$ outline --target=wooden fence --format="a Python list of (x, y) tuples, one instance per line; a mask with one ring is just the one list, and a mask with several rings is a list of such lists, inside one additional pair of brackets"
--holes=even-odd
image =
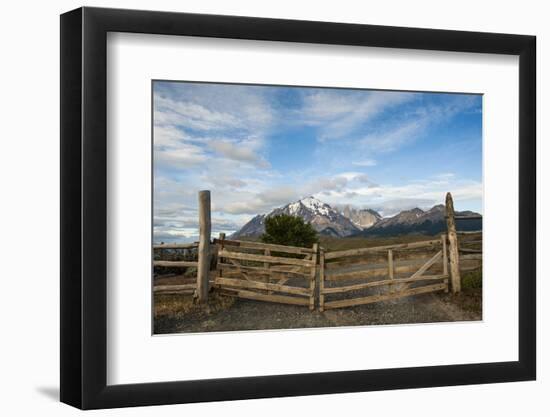
[(483, 246), (482, 231), (457, 231), (458, 239), (458, 246), (460, 266), (460, 273), (467, 272), (478, 269), (482, 266), (483, 251), (482, 246)]
[(312, 310), (315, 308), (316, 274), (316, 267), (318, 252), (318, 245), (314, 244), (312, 248), (307, 248), (260, 243), (256, 242), (218, 239), (213, 242), (218, 246), (216, 274), (213, 286), (226, 294), (246, 299), (307, 306)]
[[(178, 269), (198, 268), (198, 242), (193, 243), (179, 244), (161, 244), (153, 246), (154, 254), (153, 266), (155, 269), (162, 268)], [(162, 285), (154, 284), (153, 288), (154, 294), (195, 294), (197, 286), (196, 281), (196, 272), (188, 279), (193, 282), (183, 284), (171, 285)]]
[[(195, 268), (196, 276), (192, 282), (175, 285), (154, 285), (154, 293), (192, 293), (198, 302), (207, 302), (209, 291), (213, 288), (231, 296), (262, 301), (308, 306), (311, 311), (315, 309), (317, 299), (320, 310), (358, 305), (436, 291), (449, 291), (449, 287), (457, 294), (461, 289), (461, 272), (479, 268), (482, 261), (482, 231), (457, 232), (455, 221), (465, 219), (455, 216), (452, 197), (449, 192), (446, 197), (446, 209), (447, 233), (436, 239), (384, 246), (337, 251), (327, 251), (316, 244), (309, 248), (225, 239), (225, 235), (220, 233), (220, 239), (210, 239), (210, 191), (200, 191), (199, 196), (199, 242), (184, 244), (172, 244), (154, 245), (154, 251), (160, 255), (155, 257), (153, 264), (155, 268)], [(191, 251), (195, 254), (193, 260), (164, 254), (177, 255), (179, 251)], [(480, 216), (469, 216), (467, 220), (471, 218), (480, 219)], [(326, 296), (334, 299), (325, 301)]]
[[(336, 308), (360, 305), (418, 294), (443, 290), (448, 292), (449, 284), (449, 277), (447, 259), (447, 240), (445, 234), (439, 239), (411, 243), (329, 252), (325, 252), (322, 248), (320, 254), (319, 277), (319, 305), (320, 311)], [(346, 294), (345, 298), (329, 301), (325, 300), (326, 296), (340, 295)], [(373, 290), (377, 292), (368, 294), (364, 293)], [(425, 254), (431, 255), (426, 259)]]

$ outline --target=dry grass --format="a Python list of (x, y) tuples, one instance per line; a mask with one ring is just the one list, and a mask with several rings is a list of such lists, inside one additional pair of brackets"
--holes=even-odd
[(154, 297), (154, 315), (155, 319), (167, 316), (176, 317), (195, 312), (210, 314), (226, 309), (232, 306), (235, 298), (226, 296), (214, 292), (209, 295), (208, 303), (204, 305), (196, 304), (192, 295), (166, 294), (156, 294)]
[(406, 243), (437, 239), (440, 236), (422, 235), (417, 234), (415, 235), (406, 235), (394, 237), (354, 237), (344, 238), (320, 237), (320, 245), (327, 250), (333, 250), (333, 251), (372, 247)]

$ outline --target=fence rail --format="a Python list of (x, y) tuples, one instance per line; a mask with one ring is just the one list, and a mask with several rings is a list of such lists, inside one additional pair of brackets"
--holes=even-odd
[[(210, 237), (210, 193), (202, 190), (199, 194), (199, 215), (200, 231), (199, 242), (159, 244), (152, 247), (162, 256), (153, 260), (153, 266), (163, 268), (196, 268), (196, 282), (154, 286), (154, 294), (194, 294), (195, 299), (200, 302), (206, 301), (212, 288), (235, 297), (272, 302), (307, 306), (313, 311), (318, 300), (320, 310), (358, 305), (436, 291), (449, 291), (449, 283), (454, 293), (460, 292), (460, 272), (480, 268), (482, 260), (483, 231), (457, 231), (455, 221), (464, 219), (455, 215), (450, 192), (446, 197), (446, 212), (447, 232), (439, 238), (414, 242), (336, 251), (328, 251), (316, 244), (308, 248), (241, 240), (226, 239), (222, 232), (217, 240)], [(326, 297), (344, 296), (348, 298), (325, 301)], [(190, 250), (195, 259), (185, 259)], [(179, 255), (183, 251), (183, 260)]]
[[(447, 269), (447, 236), (442, 234), (441, 238), (427, 241), (332, 252), (326, 252), (321, 248), (319, 271), (319, 311), (329, 309), (361, 305), (370, 303), (424, 293), (443, 290), (448, 292), (449, 276)], [(399, 256), (405, 252), (422, 248), (438, 251), (428, 258), (408, 260), (399, 260)], [(356, 257), (379, 252), (386, 252), (385, 263), (372, 264)], [(326, 296), (346, 293), (356, 293), (344, 299), (326, 301)], [(360, 292), (370, 289), (377, 289), (380, 293), (365, 295)], [(336, 259), (340, 260), (336, 266), (330, 265)], [(384, 279), (373, 280), (369, 279), (381, 277)], [(340, 281), (351, 281), (340, 285)], [(343, 263), (342, 258), (348, 261)], [(412, 284), (419, 285), (413, 288)]]
[(315, 308), (315, 293), (316, 265), (318, 248), (316, 243), (312, 248), (304, 248), (245, 241), (227, 240), (222, 238), (213, 240), (218, 247), (217, 256), (217, 276), (214, 282), (214, 286), (226, 294), (242, 298), (288, 304), (309, 306), (310, 310)]

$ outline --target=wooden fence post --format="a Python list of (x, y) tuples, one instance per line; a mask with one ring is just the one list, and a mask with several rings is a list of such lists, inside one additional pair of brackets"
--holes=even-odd
[(452, 289), (453, 293), (459, 293), (461, 290), (461, 282), (459, 262), (459, 255), (458, 242), (456, 230), (455, 218), (453, 201), (450, 191), (446, 196), (446, 213), (449, 244), (449, 248), (450, 268)]
[(211, 215), (210, 191), (204, 190), (199, 192), (199, 235), (198, 258), (197, 281), (197, 291), (196, 295), (198, 303), (204, 303), (208, 301), (209, 281), (210, 259)]
[[(389, 280), (393, 280), (394, 278), (394, 271), (393, 256), (393, 252), (390, 248), (388, 251), (388, 272)], [(389, 292), (391, 293), (395, 292), (395, 289), (392, 283), (389, 287)]]
[(316, 288), (317, 264), (317, 259), (319, 250), (319, 246), (316, 242), (313, 246), (312, 262), (313, 266), (311, 271), (310, 280), (310, 301), (309, 308), (312, 312), (315, 308), (315, 303), (316, 293), (315, 295)]
[[(448, 276), (448, 264), (447, 243), (447, 234), (443, 234), (441, 235), (442, 247), (442, 259), (443, 275)], [(446, 284), (445, 293), (449, 293), (449, 279), (445, 277), (444, 282)]]
[(320, 256), (319, 263), (319, 311), (322, 312), (324, 311), (324, 301), (325, 297), (324, 293), (325, 285), (325, 253), (323, 248), (321, 247), (319, 252)]
[(220, 232), (218, 236), (218, 240), (219, 242), (215, 245), (213, 245), (214, 255), (213, 254), (214, 259), (210, 261), (215, 265), (215, 269), (218, 277), (222, 277), (222, 271), (219, 267), (220, 260), (218, 255), (221, 249), (223, 249), (224, 245), (224, 241), (226, 236), (226, 234), (222, 232)]

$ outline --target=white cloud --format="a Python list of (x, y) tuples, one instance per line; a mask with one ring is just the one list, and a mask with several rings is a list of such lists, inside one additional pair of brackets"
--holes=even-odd
[(161, 150), (155, 149), (154, 156), (155, 167), (169, 167), (177, 169), (186, 169), (205, 163), (207, 158), (202, 148), (198, 146), (187, 143), (180, 143), (179, 145), (166, 148)]
[[(154, 153), (155, 171), (154, 183), (155, 237), (183, 241), (196, 238), (198, 233), (196, 222), (197, 192), (202, 189), (212, 190), (213, 233), (234, 231), (257, 214), (264, 213), (311, 194), (330, 204), (350, 204), (360, 207), (380, 208), (385, 214), (402, 207), (410, 208), (412, 204), (426, 207), (442, 202), (446, 191), (452, 190), (457, 208), (465, 201), (478, 201), (481, 197), (481, 183), (461, 181), (459, 176), (444, 172), (431, 178), (399, 184), (378, 184), (372, 175), (383, 168), (378, 153), (395, 150), (419, 138), (423, 130), (459, 111), (456, 103), (432, 111), (414, 104), (414, 111), (396, 113), (395, 109), (414, 100), (414, 94), (389, 92), (347, 92), (339, 90), (321, 90), (303, 96), (302, 108), (271, 108), (274, 102), (267, 88), (258, 87), (182, 84), (175, 83), (161, 93), (155, 95)], [(305, 159), (302, 167), (276, 170), (279, 161), (272, 160), (275, 167), (270, 166), (267, 137), (282, 128), (298, 128), (313, 130), (316, 135), (313, 158)], [(388, 116), (395, 115), (395, 120), (385, 121)]]
[(241, 121), (232, 114), (225, 112), (214, 111), (194, 102), (187, 101), (173, 100), (155, 93), (154, 100), (155, 109), (154, 118), (155, 125), (169, 125), (182, 126), (186, 128), (205, 131), (219, 131), (229, 129), (234, 129), (242, 126)]
[(409, 143), (416, 139), (418, 134), (426, 127), (427, 119), (417, 119), (405, 123), (395, 128), (386, 130), (379, 133), (370, 134), (365, 137), (359, 142), (371, 151), (382, 152), (386, 152), (393, 151), (408, 143)]
[(253, 148), (257, 146), (257, 142), (251, 141), (233, 142), (229, 140), (211, 140), (208, 144), (209, 147), (216, 152), (224, 157), (238, 161), (252, 163), (252, 164), (261, 168), (269, 168), (270, 164), (262, 157), (255, 152)]
[(366, 159), (358, 161), (354, 161), (353, 160), (352, 165), (363, 167), (372, 167), (377, 165), (377, 161), (373, 159)]
[(300, 110), (301, 116), (306, 124), (319, 127), (319, 140), (323, 141), (341, 138), (355, 131), (389, 108), (403, 104), (416, 98), (415, 94), (383, 91), (374, 91), (370, 92), (358, 91), (344, 93), (339, 90), (323, 90), (304, 96), (304, 107)]

